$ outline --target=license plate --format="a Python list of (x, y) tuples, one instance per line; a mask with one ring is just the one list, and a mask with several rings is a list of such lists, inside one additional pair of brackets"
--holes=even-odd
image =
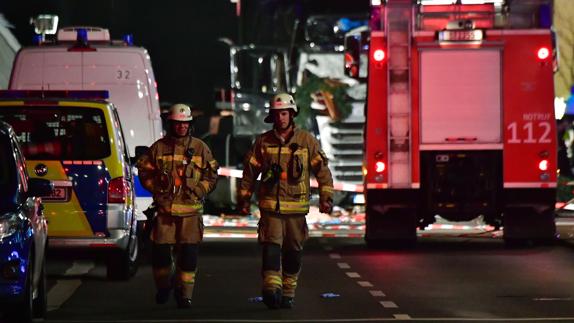
[(43, 197), (43, 200), (50, 201), (66, 201), (68, 197), (68, 189), (65, 187), (54, 187), (54, 190), (53, 190), (51, 195)]

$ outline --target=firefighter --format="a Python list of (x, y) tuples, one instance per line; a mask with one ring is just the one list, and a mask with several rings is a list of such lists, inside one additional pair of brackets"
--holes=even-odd
[(263, 302), (270, 308), (293, 308), (295, 292), (300, 271), (303, 245), (309, 234), (305, 217), (309, 210), (310, 182), (310, 172), (314, 174), (319, 184), (320, 204), (320, 211), (329, 214), (332, 210), (333, 182), (327, 159), (318, 142), (309, 132), (296, 128), (293, 121), (298, 112), (297, 107), (292, 96), (283, 92), (273, 98), (270, 107), (269, 115), (263, 120), (267, 123), (273, 123), (273, 129), (257, 137), (250, 151), (245, 155), (243, 175), (239, 190), (238, 207), (241, 214), (250, 213), (250, 201), (256, 180), (261, 173), (261, 181), (258, 191), (258, 203), (261, 215), (258, 227), (258, 240), (262, 247), (262, 290)]
[[(157, 304), (166, 304), (173, 288), (178, 308), (190, 308), (194, 285), (198, 254), (198, 245), (203, 239), (203, 225), (202, 216), (204, 198), (215, 188), (218, 164), (213, 158), (210, 150), (204, 142), (197, 138), (191, 136), (191, 124), (192, 118), (190, 106), (175, 103), (170, 109), (168, 117), (168, 134), (153, 144), (148, 151), (137, 161), (141, 184), (153, 194), (153, 199), (157, 209), (157, 215), (154, 219), (150, 237), (152, 244), (152, 268), (157, 291), (155, 300)], [(177, 255), (174, 267), (173, 254)]]

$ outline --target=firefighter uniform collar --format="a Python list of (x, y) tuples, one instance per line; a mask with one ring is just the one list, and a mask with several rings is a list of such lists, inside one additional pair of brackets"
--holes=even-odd
[(293, 123), (293, 130), (291, 134), (288, 138), (289, 139), (284, 139), (274, 127), (273, 130), (272, 130), (275, 137), (283, 146), (294, 138), (297, 132), (299, 132), (299, 130)]

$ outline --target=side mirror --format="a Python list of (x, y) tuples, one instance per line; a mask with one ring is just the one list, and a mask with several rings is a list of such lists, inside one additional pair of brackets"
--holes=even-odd
[(50, 180), (38, 178), (30, 178), (29, 185), (29, 195), (38, 197), (51, 195), (54, 189), (54, 185), (53, 184)]
[(135, 156), (131, 157), (130, 160), (131, 164), (134, 165), (141, 156), (145, 154), (149, 151), (149, 147), (145, 146), (136, 146), (135, 149)]
[(362, 26), (352, 30), (345, 35), (344, 44), (344, 57), (345, 75), (355, 79), (362, 79), (366, 78), (367, 64), (367, 58), (366, 54), (368, 51), (369, 32), (367, 26)]

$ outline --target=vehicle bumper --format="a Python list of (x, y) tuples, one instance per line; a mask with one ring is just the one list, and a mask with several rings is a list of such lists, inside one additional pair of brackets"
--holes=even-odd
[(49, 237), (48, 244), (49, 248), (54, 248), (63, 249), (67, 248), (74, 249), (97, 249), (101, 248), (120, 249), (127, 249), (130, 234), (130, 230), (126, 229), (112, 229), (114, 230), (109, 230), (110, 236), (101, 238), (97, 237), (81, 238), (57, 237)]
[(19, 232), (8, 238), (0, 241), (0, 304), (4, 304), (12, 302), (18, 302), (24, 293), (30, 250), (32, 243), (31, 236)]

